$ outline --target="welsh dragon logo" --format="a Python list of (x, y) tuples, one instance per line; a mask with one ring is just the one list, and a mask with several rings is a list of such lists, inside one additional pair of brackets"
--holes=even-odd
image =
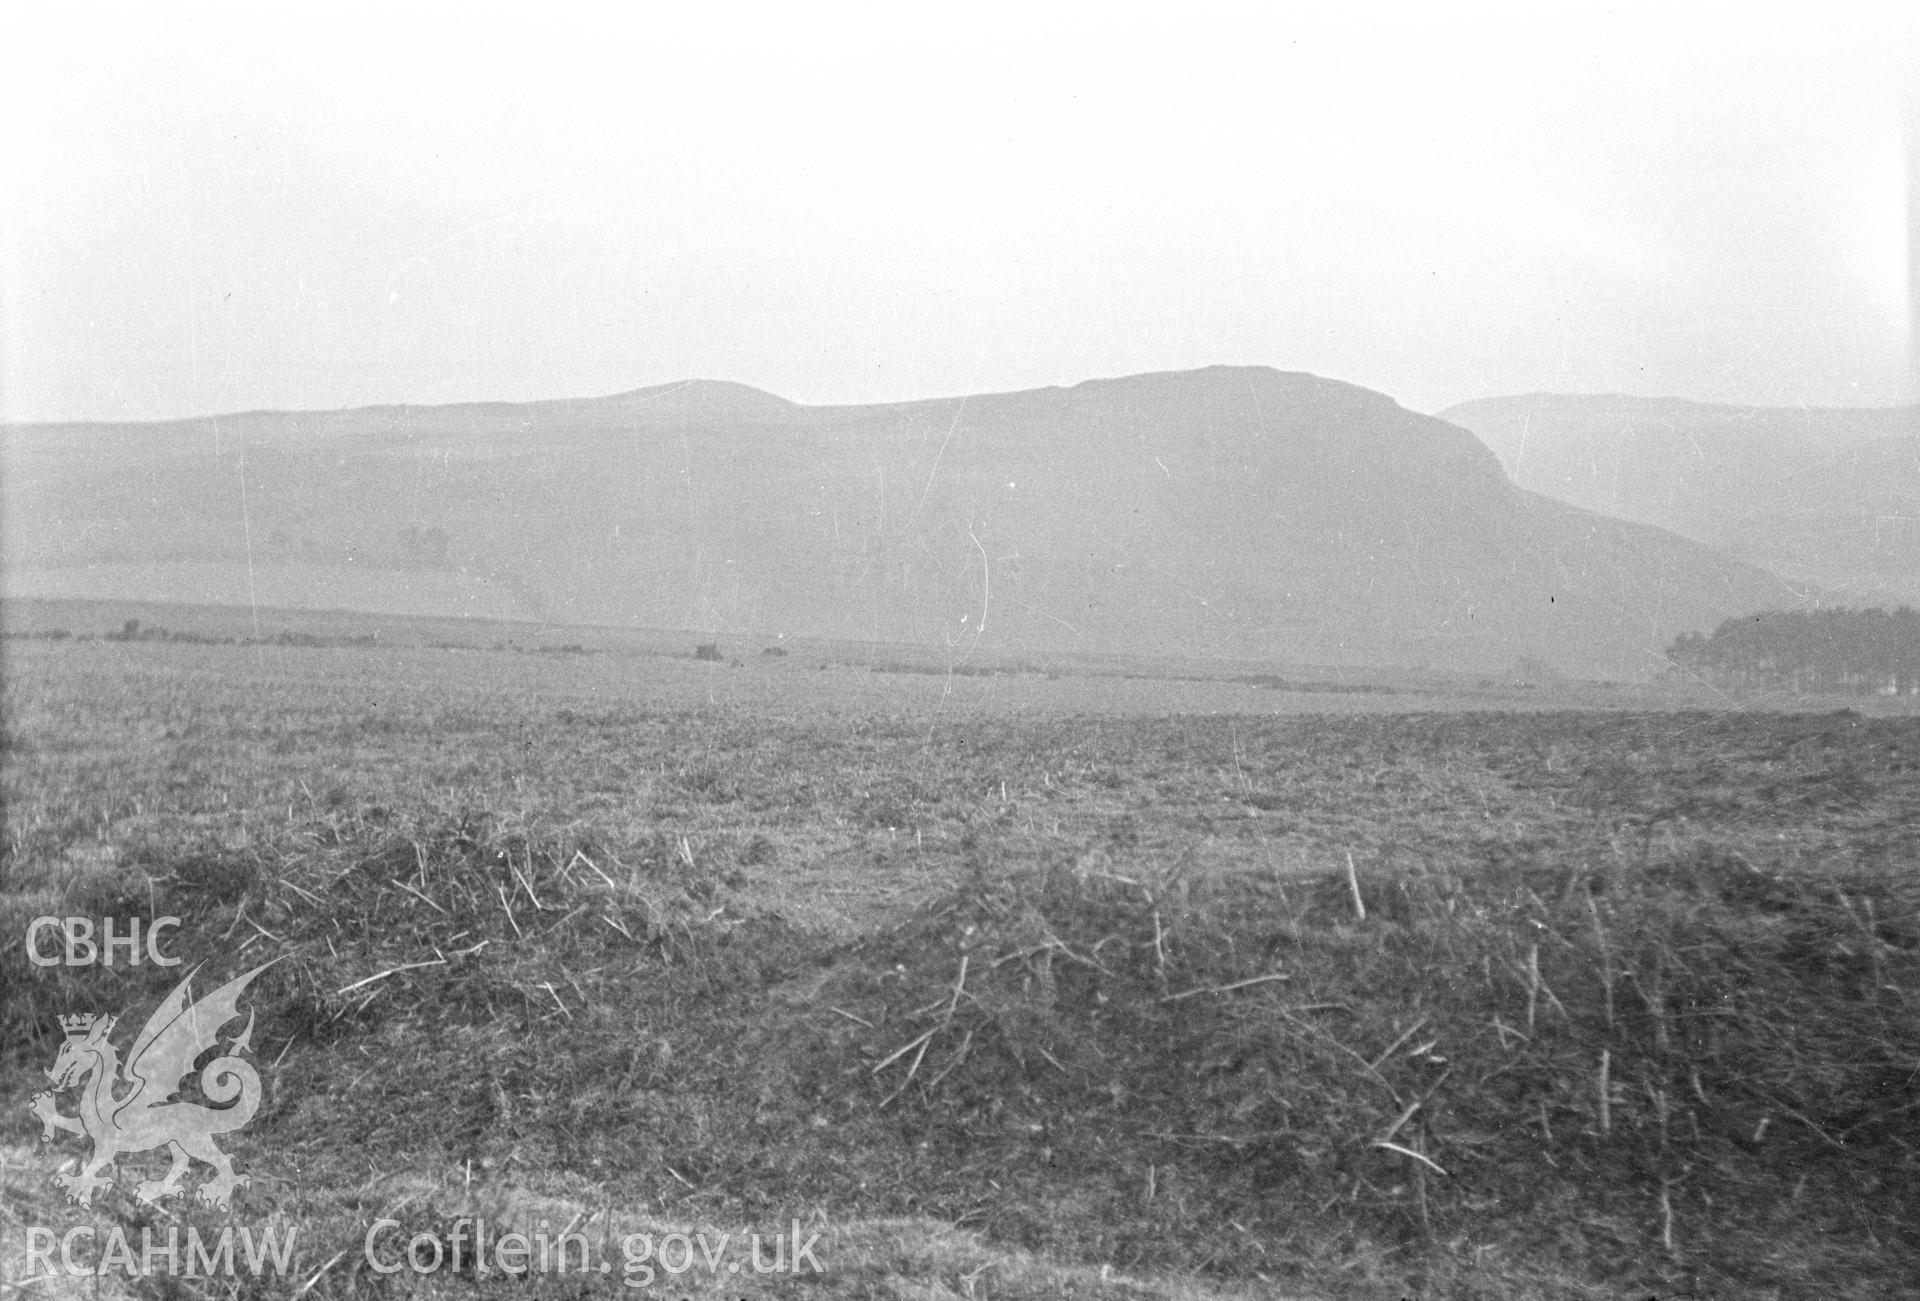
[[(190, 1002), (189, 987), (199, 968), (191, 969), (149, 1018), (131, 1046), (124, 1068), (110, 1036), (119, 1018), (89, 1014), (60, 1018), (66, 1038), (48, 1075), (55, 1089), (36, 1093), (28, 1107), (43, 1123), (42, 1143), (51, 1142), (57, 1129), (90, 1138), (94, 1147), (91, 1158), (78, 1172), (63, 1172), (54, 1177), (73, 1203), (88, 1207), (94, 1191), (112, 1185), (111, 1166), (117, 1156), (166, 1146), (173, 1162), (164, 1179), (140, 1181), (135, 1196), (148, 1205), (182, 1191), (181, 1181), (194, 1158), (214, 1167), (216, 1174), (196, 1191), (199, 1201), (227, 1210), (232, 1191), (250, 1180), (234, 1171), (232, 1161), (213, 1141), (215, 1136), (242, 1129), (256, 1113), (263, 1093), (257, 1071), (240, 1056), (251, 1050), (252, 1012), (241, 1032), (198, 1073), (201, 1091), (213, 1102), (235, 1106), (210, 1107), (187, 1101), (170, 1101), (200, 1055), (216, 1046), (219, 1030), (238, 1016), (237, 1004), (245, 989), (271, 962), (246, 972), (198, 1001)], [(56, 1107), (56, 1094), (80, 1088), (78, 1115), (63, 1115)]]

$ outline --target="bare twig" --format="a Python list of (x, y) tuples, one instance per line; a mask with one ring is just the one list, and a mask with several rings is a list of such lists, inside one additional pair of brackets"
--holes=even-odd
[(586, 910), (586, 905), (582, 904), (578, 906), (548, 927), (546, 933), (552, 933)]
[(440, 958), (435, 960), (397, 966), (355, 982), (336, 991), (336, 996), (341, 996), (347, 993), (384, 979), (395, 974), (416, 969), (445, 965), (446, 959)]
[(942, 1080), (962, 1063), (968, 1055), (973, 1037), (974, 1031), (970, 1028), (965, 1034), (959, 1047), (952, 1060), (933, 1077), (929, 1081), (926, 1087), (929, 1093), (940, 1084)]
[(344, 1249), (334, 1255), (299, 1288), (293, 1295), (294, 1301), (308, 1293), (319, 1281), (325, 1274), (346, 1257), (348, 1251)]
[(1290, 973), (1273, 973), (1223, 985), (1190, 990), (1168, 995), (1160, 999), (1160, 1003), (1168, 1003), (1202, 995), (1223, 993), (1269, 982), (1287, 980), (1291, 978)]
[(1406, 1106), (1400, 1115), (1375, 1144), (1379, 1144), (1389, 1142), (1423, 1105), (1421, 1100), (1416, 1100)]
[(1845, 1150), (1843, 1144), (1834, 1138), (1822, 1127), (1795, 1109), (1776, 1102), (1775, 1104), (1782, 1113), (1806, 1126), (1826, 1144), (1838, 1150)]
[(1586, 895), (1586, 902), (1593, 924), (1602, 959), (1602, 971), (1606, 1018), (1609, 1028), (1614, 1027), (1615, 1017), (1614, 972), (1612, 964), (1611, 951), (1594, 895), (1589, 891)]
[(322, 902), (318, 897), (290, 880), (283, 877), (279, 880), (280, 884), (296, 892), (317, 906)]
[(1366, 1059), (1344, 1044), (1323, 1028), (1311, 1022), (1298, 1020), (1289, 1009), (1281, 1008), (1279, 1013), (1289, 1022), (1313, 1033), (1358, 1063), (1364, 1071), (1385, 1089), (1398, 1105), (1404, 1105), (1397, 1091)]
[(1570, 1014), (1540, 973), (1539, 964), (1539, 948), (1536, 944), (1529, 947), (1528, 967), (1522, 974), (1526, 979), (1528, 987), (1528, 1030), (1531, 1034), (1535, 1028), (1537, 1001), (1542, 994), (1561, 1014), (1564, 1019), (1571, 1020)]
[(879, 1107), (883, 1109), (899, 1096), (912, 1083), (925, 1056), (935, 1031), (930, 1031), (919, 1040), (919, 1047), (904, 1079), (896, 1089), (880, 1102)]
[(618, 887), (609, 875), (605, 872), (589, 857), (583, 852), (576, 850), (575, 859), (584, 862), (612, 889), (618, 890)]
[(1041, 951), (1057, 951), (1072, 960), (1111, 977), (1118, 978), (1112, 970), (1093, 958), (1080, 955), (1056, 935), (1049, 931), (1047, 936), (1048, 942)]
[(1671, 1258), (1677, 1254), (1674, 1236), (1674, 1218), (1670, 1194), (1669, 1180), (1662, 1180), (1659, 1199), (1662, 1215), (1662, 1241), (1664, 1249)]
[(1414, 1033), (1426, 1024), (1428, 1018), (1422, 1015), (1404, 1031), (1391, 1045), (1369, 1064), (1369, 1069), (1376, 1072)]
[(1384, 1141), (1375, 1141), (1372, 1146), (1395, 1152), (1420, 1162), (1427, 1167), (1444, 1177), (1448, 1174), (1443, 1168), (1422, 1153), (1395, 1143)]
[(447, 910), (417, 889), (406, 883), (396, 880), (391, 880), (392, 884), (417, 898), (445, 916), (452, 916)]
[(871, 1069), (871, 1073), (876, 1075), (899, 1059), (917, 1048), (922, 1048), (941, 1029), (937, 1026), (926, 1031), (889, 1055)]
[(1154, 925), (1154, 943), (1156, 958), (1156, 976), (1163, 989), (1166, 983), (1166, 955), (1163, 942), (1164, 938), (1164, 929), (1159, 912), (1156, 907), (1151, 914)]
[[(517, 867), (513, 865), (509, 856), (508, 865), (512, 873), (524, 889), (538, 911), (543, 912), (547, 910), (535, 894), (528, 875), (523, 875)], [(529, 868), (531, 868), (531, 852), (529, 848), (528, 855)]]
[(1600, 1057), (1597, 1075), (1598, 1109), (1599, 1123), (1602, 1134), (1609, 1134), (1611, 1129), (1610, 1098), (1610, 1051), (1603, 1048)]
[(1407, 1105), (1399, 1117), (1377, 1142), (1387, 1142), (1428, 1102), (1453, 1073), (1450, 1066), (1420, 1098)]
[(1346, 855), (1347, 873), (1354, 907), (1357, 919), (1363, 923), (1366, 919), (1366, 912), (1357, 877), (1357, 871), (1352, 854), (1349, 850)]
[(1506, 1026), (1496, 1014), (1491, 1023), (1500, 1037), (1502, 1048), (1506, 1046), (1508, 1036), (1510, 1035), (1524, 1042), (1531, 1042), (1529, 1037), (1516, 1029)]
[(963, 954), (955, 986), (948, 1004), (943, 1023), (950, 1024), (957, 1008), (958, 1002), (964, 989), (971, 955)]

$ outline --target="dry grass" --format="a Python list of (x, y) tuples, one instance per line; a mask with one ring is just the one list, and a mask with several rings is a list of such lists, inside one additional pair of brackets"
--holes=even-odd
[[(460, 1214), (582, 1222), (596, 1242), (639, 1231), (823, 1225), (824, 1278), (770, 1282), (757, 1295), (1028, 1297), (1268, 1296), (1892, 1296), (1920, 1281), (1916, 1204), (1920, 797), (1920, 731), (1909, 721), (1826, 716), (1556, 715), (1122, 719), (842, 706), (781, 709), (676, 696), (678, 665), (621, 699), (567, 689), (574, 657), (539, 657), (553, 696), (501, 690), (484, 664), (458, 689), (398, 659), (391, 672), (291, 678), (233, 648), (58, 646), (9, 679), (0, 965), (23, 972), (22, 923), (39, 912), (181, 914), (177, 952), (228, 968), (286, 954), (255, 986), (269, 1104), (233, 1145), (256, 1182), (235, 1200), (240, 1222), (300, 1225), (299, 1279), (261, 1294), (407, 1294), (416, 1280), (357, 1267), (361, 1236), (380, 1213), (439, 1234)], [(39, 1078), (63, 1012), (151, 1007), (175, 977), (144, 968), (36, 970), (0, 993), (8, 1082)], [(48, 1214), (45, 1154), (30, 1177), (8, 1159), (9, 1231)], [(0, 1139), (30, 1148), (24, 1084), (0, 1097)], [(124, 1172), (101, 1214), (134, 1227), (152, 1220)], [(575, 1295), (579, 1279), (542, 1278), (529, 1295)]]

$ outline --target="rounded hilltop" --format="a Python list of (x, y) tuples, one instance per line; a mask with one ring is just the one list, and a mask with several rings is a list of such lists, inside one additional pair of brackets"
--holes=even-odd
[(717, 415), (750, 415), (792, 412), (798, 404), (776, 395), (738, 382), (722, 380), (692, 379), (645, 387), (609, 396), (600, 401), (638, 408), (650, 408), (664, 412)]
[(1345, 381), (1321, 377), (1308, 372), (1288, 371), (1265, 365), (1215, 364), (1195, 369), (1149, 372), (1126, 376), (1085, 380), (1065, 391), (1083, 393), (1136, 391), (1185, 396), (1214, 391), (1263, 397), (1272, 395), (1287, 401), (1344, 399), (1356, 406), (1398, 408), (1399, 404), (1389, 395)]

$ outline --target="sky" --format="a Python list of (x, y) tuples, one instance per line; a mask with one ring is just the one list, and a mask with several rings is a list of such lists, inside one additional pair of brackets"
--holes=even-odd
[(1903, 4), (1667, 4), (1555, 14), (1552, 6), (1183, 5), (301, 5), (14, 5), (0, 59), (0, 419), (155, 419), (232, 410), (589, 396), (689, 378), (731, 379), (809, 403), (864, 402), (1015, 389), (1218, 363), (1275, 365), (1364, 384), (1427, 412), (1470, 398), (1530, 391), (1622, 392), (1763, 405), (1880, 405), (1920, 399), (1913, 332), (1919, 24)]

